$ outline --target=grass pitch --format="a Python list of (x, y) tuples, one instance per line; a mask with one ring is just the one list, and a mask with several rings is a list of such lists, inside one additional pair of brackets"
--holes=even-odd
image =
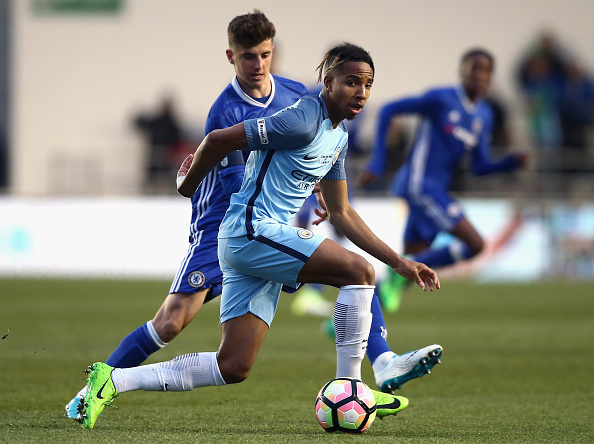
[[(411, 442), (499, 443), (522, 442), (594, 442), (594, 295), (591, 284), (481, 285), (462, 282), (445, 282), (441, 291), (430, 294), (410, 288), (398, 313), (386, 317), (391, 347), (398, 353), (437, 342), (444, 346), (443, 364), (436, 367), (431, 375), (407, 383), (399, 393), (410, 398), (410, 406), (396, 417), (376, 421), (365, 435), (354, 437), (323, 432), (313, 414), (314, 399), (320, 387), (335, 374), (335, 345), (320, 332), (321, 318), (292, 316), (289, 308), (292, 296), (283, 294), (277, 315), (248, 381), (234, 386), (205, 388), (183, 393), (126, 392), (114, 401), (118, 409), (107, 408), (92, 431), (62, 417), (64, 404), (84, 385), (83, 369), (92, 362), (105, 359), (127, 333), (152, 317), (168, 289), (168, 281), (51, 280), (0, 279), (0, 338), (0, 389), (0, 442), (141, 442), (292, 443), (343, 442), (347, 440), (378, 443)], [(218, 305), (211, 302), (176, 340), (163, 350), (153, 355), (148, 362), (167, 360), (186, 352), (215, 351), (219, 342)], [(363, 365), (363, 379), (373, 387), (371, 367), (366, 360)]]

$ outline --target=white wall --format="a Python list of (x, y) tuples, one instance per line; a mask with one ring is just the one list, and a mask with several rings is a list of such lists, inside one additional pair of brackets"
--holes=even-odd
[[(155, 105), (163, 91), (174, 91), (187, 124), (199, 129), (212, 102), (234, 74), (225, 57), (227, 23), (235, 16), (258, 6), (277, 26), (281, 72), (295, 79), (309, 83), (315, 80), (315, 69), (325, 51), (336, 42), (348, 40), (361, 45), (373, 54), (377, 73), (366, 122), (372, 123), (375, 109), (381, 102), (394, 96), (421, 90), (433, 84), (455, 81), (459, 55), (470, 46), (485, 45), (497, 55), (496, 88), (515, 106), (515, 93), (511, 76), (518, 56), (543, 26), (551, 27), (568, 47), (585, 60), (587, 67), (594, 67), (594, 26), (594, 2), (590, 0), (430, 0), (421, 2), (392, 0), (362, 2), (349, 0), (283, 2), (276, 0), (261, 0), (252, 4), (230, 0), (127, 0), (122, 14), (115, 16), (34, 16), (29, 1), (14, 1), (12, 89), (12, 193), (23, 196), (45, 195), (78, 187), (79, 194), (127, 194), (139, 191), (142, 150), (141, 142), (129, 126), (129, 118), (134, 111)], [(367, 134), (372, 132), (372, 125), (366, 125)]]

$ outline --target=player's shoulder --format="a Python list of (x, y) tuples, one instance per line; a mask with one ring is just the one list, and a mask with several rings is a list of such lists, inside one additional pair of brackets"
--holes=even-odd
[(307, 88), (301, 83), (297, 81), (283, 77), (275, 75), (273, 77), (278, 88), (280, 88), (296, 92), (301, 95), (304, 95), (308, 93)]
[(215, 111), (220, 109), (224, 109), (226, 104), (239, 98), (231, 83), (229, 83), (223, 90), (215, 100), (211, 107), (211, 111)]
[(441, 86), (436, 86), (427, 90), (425, 94), (431, 96), (438, 98), (449, 98), (457, 96), (456, 87), (449, 85), (443, 85)]

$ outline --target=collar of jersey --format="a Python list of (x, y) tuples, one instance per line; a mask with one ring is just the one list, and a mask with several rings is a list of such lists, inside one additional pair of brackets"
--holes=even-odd
[(475, 104), (471, 102), (471, 101), (468, 97), (461, 83), (456, 87), (456, 91), (460, 101), (463, 106), (468, 113), (473, 114), (476, 112), (479, 101)]
[(233, 77), (231, 84), (234, 89), (238, 95), (240, 97), (246, 102), (253, 106), (261, 107), (266, 108), (272, 101), (275, 95), (275, 82), (274, 78), (272, 74), (270, 74), (271, 88), (271, 92), (268, 99), (264, 104), (256, 100), (244, 92), (241, 88), (239, 84), (236, 76)]
[(329, 119), (329, 114), (326, 106), (325, 101), (323, 97), (323, 89), (318, 95), (318, 99), (321, 103), (323, 112), (323, 116), (324, 120)]

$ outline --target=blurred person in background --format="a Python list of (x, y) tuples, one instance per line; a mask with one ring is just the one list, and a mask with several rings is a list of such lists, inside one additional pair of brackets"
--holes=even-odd
[(572, 61), (567, 66), (567, 78), (564, 86), (560, 104), (560, 113), (561, 123), (563, 130), (563, 143), (566, 148), (576, 148), (582, 153), (589, 143), (588, 136), (588, 132), (594, 127), (594, 80), (590, 74), (576, 61)]
[[(491, 53), (481, 48), (474, 48), (462, 55), (460, 65), (461, 84), (433, 89), (421, 95), (404, 98), (388, 103), (380, 109), (371, 159), (365, 173), (359, 178), (362, 185), (371, 184), (383, 175), (386, 168), (386, 141), (391, 119), (398, 114), (417, 114), (422, 118), (412, 147), (404, 164), (397, 173), (391, 189), (395, 195), (405, 199), (409, 207), (409, 213), (404, 234), (405, 255), (413, 260), (422, 262), (433, 268), (447, 266), (473, 257), (480, 253), (484, 245), (482, 237), (466, 217), (461, 206), (449, 193), (453, 176), (465, 155), (470, 154), (470, 169), (476, 176), (501, 171), (511, 171), (527, 166), (529, 156), (525, 153), (508, 154), (498, 162), (490, 161), (490, 150), (493, 127), (493, 112), (485, 100), (494, 67), (494, 59)], [(379, 286), (380, 300), (385, 310), (393, 312), (399, 308), (401, 293), (408, 284), (388, 269), (388, 276)], [(445, 246), (431, 246), (439, 233), (450, 233), (455, 239)]]
[(171, 160), (175, 156), (175, 152), (185, 140), (185, 134), (176, 111), (173, 96), (167, 95), (161, 99), (159, 106), (155, 112), (146, 112), (140, 113), (133, 118), (133, 127), (141, 133), (146, 142), (147, 149), (146, 168), (144, 188), (144, 192), (151, 194), (159, 193), (171, 189), (170, 183), (178, 168), (178, 163), (172, 164)]

